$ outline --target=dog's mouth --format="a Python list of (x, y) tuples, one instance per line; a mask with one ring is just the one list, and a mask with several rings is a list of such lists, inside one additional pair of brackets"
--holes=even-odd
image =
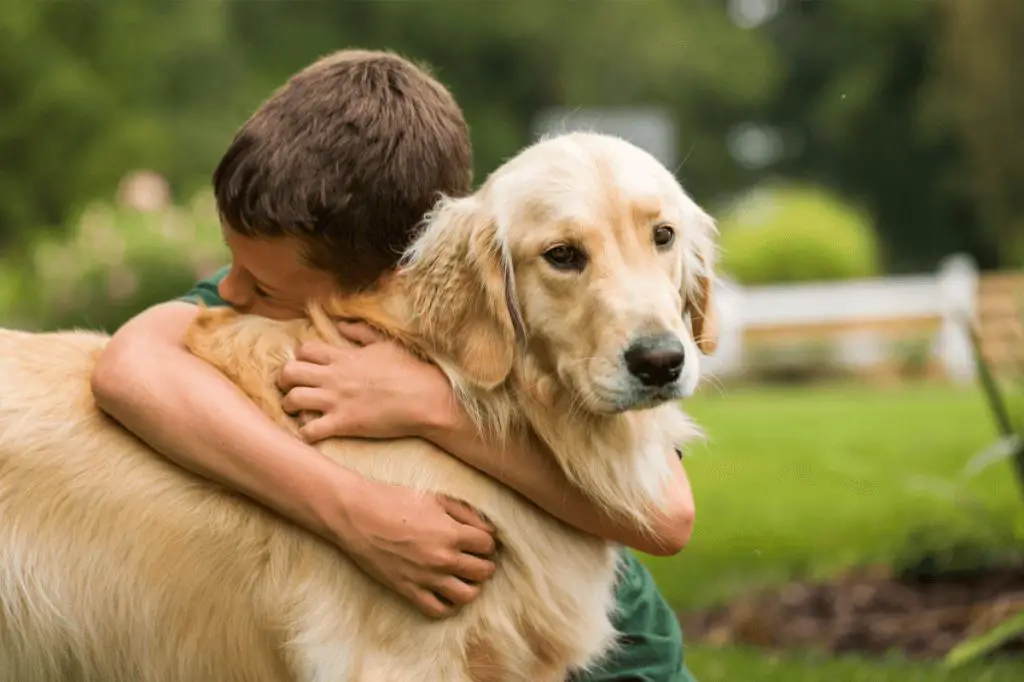
[(698, 382), (693, 380), (694, 368), (688, 367), (664, 381), (654, 381), (649, 377), (639, 377), (629, 371), (623, 363), (593, 359), (586, 363), (572, 364), (567, 363), (558, 374), (563, 387), (569, 390), (574, 410), (609, 416), (630, 412), (655, 408), (670, 402), (688, 398), (692, 395)]
[(682, 399), (687, 397), (683, 381), (677, 381), (667, 385), (655, 387), (633, 386), (623, 389), (611, 389), (595, 384), (581, 396), (583, 402), (591, 412), (598, 414), (613, 415), (655, 408), (670, 402)]

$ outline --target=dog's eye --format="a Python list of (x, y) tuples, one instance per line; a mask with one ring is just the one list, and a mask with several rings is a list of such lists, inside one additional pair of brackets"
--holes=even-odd
[(565, 270), (573, 270), (582, 271), (586, 264), (586, 256), (581, 250), (575, 247), (567, 245), (559, 245), (551, 248), (543, 254), (544, 258), (553, 266), (558, 269)]
[(654, 230), (653, 238), (655, 245), (661, 248), (669, 246), (674, 242), (675, 236), (675, 232), (671, 227), (664, 225), (659, 225)]

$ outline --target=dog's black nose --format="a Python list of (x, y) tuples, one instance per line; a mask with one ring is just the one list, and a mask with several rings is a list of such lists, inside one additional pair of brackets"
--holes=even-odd
[(643, 337), (634, 341), (623, 355), (629, 372), (647, 386), (656, 387), (664, 386), (677, 380), (681, 373), (685, 359), (684, 346), (674, 334), (666, 333), (653, 336)]

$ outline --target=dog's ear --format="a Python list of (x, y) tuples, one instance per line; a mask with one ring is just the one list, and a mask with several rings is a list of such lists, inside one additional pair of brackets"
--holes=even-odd
[(684, 288), (685, 312), (689, 313), (692, 336), (699, 349), (706, 355), (711, 355), (717, 350), (719, 333), (718, 316), (713, 294), (714, 274), (714, 236), (716, 229), (713, 217), (700, 210), (697, 229), (699, 233), (694, 241), (697, 259), (694, 279), (684, 278)]
[(427, 218), (423, 231), (403, 262), (403, 276), (407, 276), (420, 333), (432, 349), (451, 361), (465, 380), (488, 391), (501, 384), (511, 372), (514, 357), (516, 337), (513, 315), (516, 308), (510, 264), (497, 238), (493, 217), (486, 212), (481, 201), (475, 197), (443, 200)]

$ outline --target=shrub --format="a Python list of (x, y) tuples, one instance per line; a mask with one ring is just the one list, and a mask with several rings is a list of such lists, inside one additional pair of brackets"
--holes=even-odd
[(849, 373), (837, 360), (837, 348), (829, 338), (802, 341), (749, 343), (746, 348), (744, 378), (759, 383), (788, 384), (804, 384), (840, 380), (848, 377)]
[(88, 208), (62, 238), (46, 238), (29, 245), (30, 259), (23, 269), (22, 296), (12, 311), (13, 318), (24, 320), (24, 325), (41, 330), (74, 327), (113, 330), (142, 309), (182, 294), (198, 279), (208, 275), (227, 258), (211, 196), (203, 193), (185, 207), (172, 206), (149, 212), (105, 204), (94, 204)]
[(16, 311), (21, 294), (21, 289), (24, 278), (11, 261), (0, 261), (0, 326), (18, 326), (18, 321)]
[(818, 280), (833, 280), (872, 276), (879, 272), (879, 251), (876, 237), (869, 220), (860, 212), (821, 189), (808, 186), (775, 184), (754, 190), (727, 210), (721, 220), (722, 271), (742, 283), (750, 285)]

